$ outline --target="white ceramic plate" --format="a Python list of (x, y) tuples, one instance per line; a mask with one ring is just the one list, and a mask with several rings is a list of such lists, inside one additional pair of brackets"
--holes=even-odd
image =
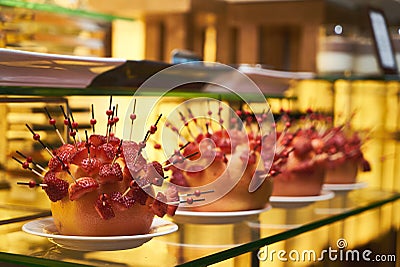
[(225, 224), (236, 223), (244, 221), (250, 217), (267, 211), (271, 209), (271, 205), (267, 205), (265, 208), (256, 210), (241, 211), (223, 212), (201, 212), (180, 210), (178, 209), (173, 217), (172, 217), (175, 222), (181, 223), (204, 224)]
[(178, 230), (178, 226), (170, 221), (155, 217), (152, 224), (149, 234), (122, 236), (75, 236), (59, 235), (52, 218), (50, 217), (29, 222), (23, 225), (22, 230), (27, 233), (48, 238), (52, 242), (64, 248), (83, 251), (100, 251), (117, 250), (128, 249), (138, 247), (152, 239), (154, 237), (165, 235), (174, 232)]
[(288, 196), (271, 196), (270, 198), (270, 202), (273, 207), (286, 208), (293, 208), (305, 206), (318, 201), (322, 201), (331, 199), (335, 196), (334, 192), (326, 190), (322, 190), (320, 195), (314, 196), (301, 196), (297, 197), (293, 196), (294, 197)]
[(360, 189), (367, 187), (368, 184), (365, 182), (356, 182), (358, 183), (344, 184), (324, 184), (323, 187), (324, 190), (339, 191), (348, 191)]

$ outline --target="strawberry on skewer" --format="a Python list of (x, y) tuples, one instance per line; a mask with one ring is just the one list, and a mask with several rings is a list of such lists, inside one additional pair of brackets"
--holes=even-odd
[(134, 99), (134, 104), (132, 113), (130, 115), (131, 123), (131, 127), (130, 131), (129, 140), (133, 139), (132, 138), (133, 126), (134, 121), (135, 121), (137, 116), (136, 116), (135, 112), (136, 108), (136, 99)]
[(28, 182), (17, 182), (18, 185), (27, 185), (31, 188), (38, 187), (46, 187), (47, 185), (48, 184), (41, 183), (37, 183), (33, 180), (32, 180)]
[(30, 170), (32, 172), (38, 176), (42, 178), (44, 177), (43, 175), (34, 169), (30, 167), (28, 162), (27, 161), (23, 162), (16, 158), (17, 157), (12, 156), (12, 160), (13, 159), (19, 163), (21, 164), (22, 168)]
[(69, 114), (72, 121), (71, 124), (72, 129), (75, 131), (78, 137), (78, 141), (81, 142), (81, 139), (79, 134), (78, 133), (78, 126), (79, 126), (78, 122), (75, 121), (71, 110), (69, 108)]
[(91, 117), (90, 124), (92, 127), (92, 131), (94, 135), (95, 133), (95, 125), (97, 122), (96, 118), (95, 120), (94, 111), (94, 106), (95, 105), (91, 104)]
[(49, 148), (40, 140), (40, 135), (34, 132), (32, 128), (27, 124), (25, 124), (29, 131), (32, 133), (33, 137), (34, 140), (39, 142), (46, 151), (53, 157), (53, 155)]
[(53, 118), (52, 117), (46, 107), (44, 107), (44, 109), (49, 119), (49, 124), (53, 126), (53, 127), (56, 132), (56, 133), (63, 145), (65, 144), (65, 142), (58, 129), (56, 126), (56, 120)]
[(69, 137), (70, 135), (73, 139), (76, 148), (76, 140), (75, 135), (76, 137), (76, 132), (73, 127), (71, 121), (70, 117), (67, 115), (62, 105), (60, 105), (60, 108), (64, 116), (64, 125), (66, 125), (69, 131)]
[(26, 159), (26, 162), (34, 164), (34, 166), (40, 169), (40, 170), (45, 172), (46, 171), (41, 165), (34, 161), (33, 161), (32, 157), (28, 156), (26, 156), (22, 153), (18, 151), (15, 152), (20, 155), (22, 157)]

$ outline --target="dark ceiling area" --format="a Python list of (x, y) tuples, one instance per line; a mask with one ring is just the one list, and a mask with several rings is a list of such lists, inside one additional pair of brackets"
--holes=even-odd
[(387, 19), (390, 26), (400, 25), (400, 0), (327, 0), (333, 6), (337, 6), (343, 8), (341, 9), (346, 9), (350, 12), (354, 12), (354, 14), (360, 13), (358, 12), (363, 9), (367, 9), (369, 6), (380, 9), (385, 13)]

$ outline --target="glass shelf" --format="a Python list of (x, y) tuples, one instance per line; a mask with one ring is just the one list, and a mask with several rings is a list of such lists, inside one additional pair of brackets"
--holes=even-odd
[(325, 80), (330, 82), (334, 82), (338, 80), (357, 81), (364, 81), (368, 80), (379, 81), (400, 81), (400, 74), (394, 75), (396, 74), (390, 75), (355, 75), (335, 74), (319, 74), (317, 75), (316, 75), (315, 79), (320, 80)]
[(132, 18), (117, 16), (89, 11), (80, 9), (73, 9), (67, 8), (53, 4), (41, 3), (37, 3), (29, 2), (21, 0), (0, 0), (0, 5), (12, 7), (29, 9), (34, 10), (67, 15), (74, 16), (84, 17), (88, 18), (108, 21), (112, 21), (117, 19), (122, 20), (126, 20), (133, 21), (134, 19)]
[[(222, 98), (222, 100), (240, 100), (241, 98), (237, 95), (230, 92), (206, 92), (196, 89), (187, 89), (173, 90), (164, 95), (164, 89), (159, 89), (155, 88), (151, 90), (141, 90), (140, 93), (136, 93), (137, 88), (129, 87), (99, 87), (77, 88), (64, 88), (56, 87), (58, 88), (46, 87), (34, 87), (0, 86), (0, 95), (13, 96), (40, 96), (51, 97), (74, 96), (107, 96), (111, 95), (118, 96), (134, 96), (132, 95), (154, 97), (160, 96), (177, 97), (188, 98), (199, 97)], [(297, 97), (289, 97), (278, 94), (264, 94), (265, 98), (270, 98), (291, 100), (295, 100)], [(249, 100), (260, 101), (259, 96), (255, 96), (251, 94), (241, 93), (242, 96)]]
[[(345, 192), (337, 192), (333, 199), (304, 204), (303, 206), (274, 208), (234, 224), (178, 224), (179, 230), (174, 233), (153, 239), (141, 246), (133, 249), (101, 252), (102, 251), (87, 252), (64, 249), (50, 242), (46, 238), (30, 235), (20, 231), (26, 221), (5, 224), (0, 226), (1, 239), (0, 246), (0, 262), (8, 262), (30, 266), (85, 266), (89, 265), (126, 266), (152, 266), (156, 263), (162, 262), (164, 266), (205, 266), (238, 256), (249, 252), (253, 252), (266, 245), (273, 244), (349, 218), (376, 209), (400, 199), (400, 193), (387, 192), (366, 188)], [(34, 209), (35, 201), (30, 201), (30, 208)], [(37, 190), (37, 194), (41, 195), (43, 191)], [(6, 190), (0, 194), (7, 194)], [(26, 207), (28, 213), (29, 207)]]

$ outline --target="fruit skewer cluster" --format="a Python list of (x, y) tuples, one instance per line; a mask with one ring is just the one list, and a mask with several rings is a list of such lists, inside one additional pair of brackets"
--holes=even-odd
[[(277, 125), (277, 143), (289, 148), (291, 152), (287, 158), (285, 165), (280, 169), (280, 173), (274, 181), (274, 188), (273, 195), (284, 196), (299, 196), (320, 195), (323, 183), (354, 183), (356, 178), (358, 166), (363, 171), (369, 171), (371, 168), (369, 162), (365, 159), (361, 149), (362, 143), (358, 133), (350, 131), (349, 122), (343, 125), (334, 127), (330, 116), (318, 113), (308, 109), (306, 115), (298, 119), (293, 117), (289, 111), (281, 110), (281, 117)], [(329, 178), (334, 177), (333, 181)]]
[[(232, 211), (258, 209), (264, 208), (268, 201), (272, 188), (272, 177), (278, 173), (274, 170), (282, 163), (278, 162), (274, 166), (275, 136), (271, 121), (271, 117), (268, 109), (257, 115), (242, 109), (232, 113), (230, 118), (225, 122), (223, 116), (226, 112), (220, 101), (218, 101), (218, 106), (215, 112), (210, 107), (210, 102), (208, 102), (208, 111), (196, 117), (189, 106), (184, 110), (178, 112), (180, 122), (167, 121), (166, 126), (178, 136), (179, 143), (188, 145), (181, 146), (181, 152), (173, 156), (170, 160), (179, 160), (183, 156), (197, 154), (186, 161), (171, 166), (171, 177), (170, 182), (178, 186), (192, 188), (192, 187), (205, 188), (214, 187), (215, 193), (221, 197), (203, 204), (186, 208), (198, 211)], [(285, 149), (281, 150), (279, 156), (283, 156)]]
[[(97, 195), (92, 205), (101, 219), (108, 220), (116, 217), (116, 211), (121, 212), (129, 209), (135, 205), (147, 205), (155, 215), (162, 217), (166, 214), (173, 216), (179, 204), (183, 202), (190, 203), (202, 200), (192, 198), (199, 196), (198, 192), (192, 196), (187, 194), (180, 196), (174, 187), (170, 186), (163, 192), (155, 192), (153, 185), (161, 187), (165, 178), (162, 164), (156, 161), (147, 162), (141, 153), (151, 135), (156, 132), (161, 115), (149, 129), (144, 139), (138, 143), (128, 140), (122, 140), (116, 137), (114, 133), (116, 125), (120, 118), (116, 115), (117, 107), (112, 107), (112, 97), (110, 97), (110, 106), (106, 112), (107, 118), (107, 129), (105, 135), (95, 134), (95, 126), (98, 121), (94, 118), (93, 105), (90, 123), (93, 133), (89, 136), (86, 130), (83, 142), (78, 134), (79, 125), (74, 120), (71, 112), (67, 113), (61, 106), (64, 117), (64, 124), (68, 130), (68, 136), (72, 139), (72, 143), (64, 140), (57, 129), (55, 120), (47, 110), (45, 110), (49, 118), (49, 124), (54, 126), (62, 144), (58, 149), (51, 149), (46, 145), (27, 123), (27, 127), (32, 134), (34, 140), (40, 143), (50, 156), (47, 170), (33, 161), (31, 157), (18, 153), (24, 160), (13, 157), (24, 169), (28, 169), (43, 179), (39, 184), (33, 181), (18, 183), (32, 187), (41, 187), (53, 203), (66, 201), (68, 200), (74, 202), (89, 196)], [(132, 125), (136, 115), (131, 115)]]
[(362, 151), (362, 147), (363, 143), (359, 133), (351, 130), (350, 121), (346, 121), (344, 124), (337, 126), (332, 126), (332, 120), (331, 116), (317, 113), (308, 108), (306, 115), (297, 120), (292, 118), (289, 111), (281, 110), (281, 129), (277, 129), (278, 138), (278, 142), (287, 146), (291, 146), (296, 157), (300, 159), (304, 159), (308, 153), (315, 152), (315, 157), (311, 158), (307, 161), (303, 160), (302, 164), (298, 164), (294, 170), (303, 171), (312, 170), (314, 164), (318, 161), (323, 161), (327, 168), (333, 168), (343, 163), (348, 160), (354, 161), (355, 163), (360, 165), (362, 171), (370, 171), (371, 167), (369, 163), (365, 158)]

